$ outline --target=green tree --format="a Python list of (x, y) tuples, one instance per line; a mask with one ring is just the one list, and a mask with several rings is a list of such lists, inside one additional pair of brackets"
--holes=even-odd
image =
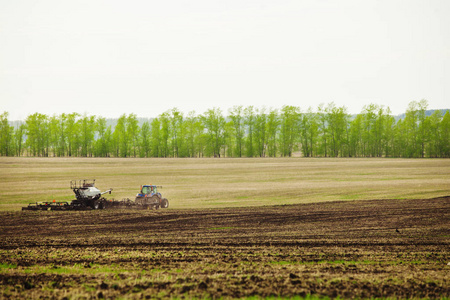
[(419, 156), (423, 158), (425, 157), (425, 147), (428, 142), (429, 142), (430, 134), (429, 122), (427, 122), (426, 117), (426, 112), (428, 105), (428, 104), (427, 100), (423, 99), (417, 103), (418, 128), (417, 129), (418, 133), (417, 134), (417, 143), (419, 154), (420, 152)]
[(206, 111), (202, 118), (204, 126), (207, 131), (206, 135), (207, 139), (206, 151), (208, 156), (219, 157), (221, 156), (221, 150), (224, 143), (224, 130), (225, 120), (220, 109), (218, 108), (214, 108)]
[(279, 130), (280, 120), (278, 112), (279, 111), (275, 109), (271, 109), (268, 114), (266, 126), (267, 126), (266, 130), (267, 134), (267, 148), (268, 156), (271, 157), (276, 157), (277, 155), (278, 150), (277, 143)]
[(207, 137), (206, 136), (204, 124), (201, 116), (196, 116), (194, 112), (190, 112), (188, 118), (187, 128), (188, 132), (188, 139), (191, 144), (189, 152), (191, 157), (203, 157), (206, 146)]
[(224, 152), (224, 156), (227, 157), (233, 157), (238, 156), (233, 153), (236, 151), (236, 143), (236, 139), (235, 128), (233, 123), (230, 119), (230, 121), (224, 123)]
[(160, 157), (162, 156), (161, 135), (161, 130), (160, 128), (161, 124), (160, 119), (156, 118), (152, 120), (151, 125), (151, 152), (150, 152), (152, 157)]
[(348, 144), (347, 140), (348, 116), (347, 112), (345, 107), (336, 107), (332, 101), (325, 110), (328, 115), (328, 123), (329, 127), (331, 155), (334, 157), (345, 156), (345, 150)]
[(13, 141), (14, 137), (14, 129), (13, 127), (9, 125), (8, 117), (9, 113), (7, 112), (3, 112), (5, 113), (0, 114), (0, 156), (10, 156), (14, 155), (13, 147), (14, 145)]
[(406, 151), (407, 141), (407, 137), (404, 120), (398, 120), (393, 130), (394, 144), (394, 146), (392, 150), (394, 158), (395, 157), (404, 157), (407, 150)]
[(325, 157), (328, 157), (328, 146), (329, 148), (328, 141), (329, 136), (328, 129), (328, 117), (329, 117), (325, 107), (324, 108), (324, 104), (320, 104), (318, 108), (318, 113), (317, 113), (319, 121), (319, 134), (321, 138), (320, 140), (319, 147), (319, 153)]
[(417, 103), (418, 102), (414, 101), (409, 104), (404, 121), (404, 128), (406, 136), (405, 135), (406, 145), (404, 155), (406, 157), (419, 157), (418, 146), (417, 148), (418, 134), (418, 118)]
[(96, 119), (95, 129), (97, 133), (97, 139), (95, 142), (95, 155), (99, 157), (109, 157), (110, 153), (111, 137), (111, 126), (107, 126), (106, 118), (100, 117)]
[(67, 118), (65, 127), (67, 138), (67, 143), (68, 155), (69, 157), (74, 156), (78, 156), (79, 138), (79, 124), (78, 119), (80, 115), (77, 113), (72, 113), (67, 115)]
[(253, 157), (254, 155), (254, 145), (253, 147), (254, 140), (253, 136), (254, 132), (255, 120), (255, 111), (253, 106), (250, 106), (246, 108), (245, 107), (244, 112), (245, 119), (244, 124), (246, 125), (247, 131), (247, 136), (245, 144), (246, 146), (246, 156), (249, 157)]
[(363, 120), (362, 125), (363, 123), (362, 140), (363, 156), (370, 157), (374, 157), (376, 152), (375, 150), (377, 146), (376, 143), (375, 129), (375, 125), (377, 121), (377, 116), (376, 112), (378, 108), (378, 106), (374, 104), (370, 104), (363, 107)]
[(349, 157), (359, 157), (364, 155), (363, 146), (362, 146), (364, 143), (362, 139), (363, 123), (363, 114), (359, 114), (350, 122), (349, 127)]
[(440, 140), (441, 129), (440, 127), (442, 118), (442, 114), (440, 110), (435, 110), (432, 115), (426, 119), (427, 125), (429, 129), (429, 142), (426, 147), (425, 151), (428, 155), (426, 156), (434, 158), (439, 157), (440, 157), (440, 144), (441, 138)]
[(304, 156), (309, 157), (313, 157), (315, 153), (315, 149), (316, 141), (318, 134), (319, 123), (317, 114), (313, 112), (311, 106), (307, 112), (301, 115), (300, 122), (301, 137), (302, 151)]
[(26, 132), (26, 128), (25, 124), (20, 124), (16, 130), (15, 131), (15, 138), (16, 146), (15, 144), (16, 154), (18, 157), (22, 156), (23, 152), (24, 139)]
[(384, 108), (381, 106), (378, 107), (377, 115), (375, 123), (374, 132), (374, 155), (377, 157), (381, 157), (383, 156), (383, 152), (385, 148), (386, 139), (385, 138), (385, 125), (386, 127)]
[(116, 158), (117, 157), (127, 157), (128, 155), (128, 138), (127, 131), (126, 127), (127, 117), (124, 113), (118, 120), (116, 125), (114, 129), (113, 138), (113, 145)]
[(140, 131), (140, 157), (149, 157), (151, 153), (151, 129), (150, 125), (147, 121), (143, 123), (143, 124)]
[(191, 111), (186, 118), (184, 123), (186, 138), (186, 153), (187, 157), (196, 157), (198, 154), (201, 147), (200, 143), (199, 136), (202, 131), (197, 128), (200, 126), (201, 122), (197, 116), (196, 116), (194, 111)]
[(256, 109), (256, 117), (254, 125), (254, 142), (256, 150), (256, 155), (260, 157), (265, 157), (266, 153), (267, 143), (267, 134), (266, 130), (267, 126), (267, 115), (264, 108), (260, 109)]
[(48, 125), (48, 118), (45, 114), (36, 113), (35, 114), (29, 115), (25, 121), (27, 133), (26, 145), (30, 149), (30, 153), (34, 156), (48, 156), (49, 139), (48, 132), (49, 134)]
[(94, 141), (95, 131), (95, 116), (88, 116), (85, 114), (79, 121), (80, 134), (81, 150), (81, 156), (86, 157), (92, 157), (93, 152), (93, 148), (92, 146)]
[(392, 156), (393, 149), (395, 141), (394, 138), (395, 119), (391, 114), (391, 112), (389, 106), (385, 111), (384, 116), (383, 114), (384, 132), (384, 154), (387, 158), (388, 157)]
[(139, 134), (140, 128), (138, 123), (137, 116), (134, 114), (130, 114), (126, 119), (126, 131), (127, 141), (129, 144), (128, 149), (130, 157), (131, 155), (136, 158), (139, 151)]
[(54, 116), (49, 119), (49, 135), (51, 148), (54, 156), (63, 157), (66, 153), (67, 144), (66, 139), (66, 121), (67, 117), (64, 113), (58, 116)]
[(174, 157), (185, 157), (187, 156), (185, 144), (185, 140), (184, 136), (185, 134), (184, 121), (184, 117), (182, 113), (176, 108), (171, 110), (170, 118), (171, 138), (171, 146), (172, 152)]
[(450, 138), (450, 114), (448, 110), (442, 119), (442, 120), (440, 124), (440, 140), (439, 144), (440, 148), (440, 157), (445, 158), (450, 158), (450, 142), (449, 144)]
[(236, 156), (238, 157), (242, 157), (243, 153), (243, 151), (244, 143), (243, 143), (245, 131), (244, 124), (244, 110), (243, 106), (235, 106), (229, 110), (230, 115), (229, 116), (230, 119), (234, 128), (235, 136), (235, 140)]
[(160, 139), (161, 137), (161, 153), (162, 157), (170, 157), (172, 153), (171, 154), (170, 147), (170, 119), (169, 114), (170, 113), (166, 112), (162, 114), (161, 114), (160, 118), (161, 130)]
[(390, 108), (384, 109), (385, 107), (374, 104), (365, 105), (362, 114), (362, 126), (361, 139), (363, 156), (372, 157), (381, 157), (390, 151), (388, 147), (392, 141), (392, 128), (394, 124), (394, 120), (390, 115)]
[(58, 149), (58, 137), (59, 139), (58, 132), (58, 125), (59, 121), (57, 116), (55, 115), (49, 118), (49, 137), (50, 147), (52, 150), (54, 158), (55, 156), (59, 156)]
[(283, 106), (281, 111), (280, 120), (280, 131), (279, 135), (281, 155), (290, 157), (294, 151), (299, 133), (299, 126), (300, 110), (298, 107), (290, 106)]
[(57, 149), (58, 156), (65, 156), (66, 154), (67, 143), (66, 138), (66, 125), (67, 115), (63, 113), (58, 117), (57, 128), (57, 136), (58, 134), (57, 141), (57, 145), (58, 151)]

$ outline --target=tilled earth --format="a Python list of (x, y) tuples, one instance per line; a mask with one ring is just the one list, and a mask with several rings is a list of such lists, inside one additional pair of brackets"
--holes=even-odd
[(64, 298), (69, 299), (88, 298), (223, 298), (316, 296), (334, 298), (450, 298), (450, 259), (449, 255), (450, 235), (450, 197), (423, 200), (381, 200), (319, 203), (315, 204), (241, 208), (140, 211), (129, 210), (13, 212), (0, 212), (0, 270), (1, 298)]

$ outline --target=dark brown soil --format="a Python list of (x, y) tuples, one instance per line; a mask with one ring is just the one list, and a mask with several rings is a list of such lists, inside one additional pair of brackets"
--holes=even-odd
[(0, 298), (150, 298), (191, 297), (204, 298), (230, 298), (279, 296), (283, 297), (306, 296), (353, 298), (433, 298), (450, 297), (449, 267), (450, 225), (450, 197), (422, 200), (378, 200), (264, 207), (211, 209), (140, 211), (129, 210), (13, 212), (0, 212), (0, 282), (2, 286)]

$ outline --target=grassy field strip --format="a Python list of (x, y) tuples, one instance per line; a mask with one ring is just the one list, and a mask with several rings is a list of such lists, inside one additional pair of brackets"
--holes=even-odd
[(341, 200), (380, 199), (429, 198), (450, 195), (450, 160), (446, 159), (329, 159), (306, 158), (202, 159), (153, 159), (53, 158), (18, 158), (0, 157), (0, 210), (16, 210), (30, 202), (41, 201), (66, 201), (74, 198), (73, 192), (69, 188), (69, 180), (96, 178), (97, 187), (102, 190), (113, 188), (113, 194), (108, 196), (116, 199), (129, 198), (133, 200), (141, 184), (163, 185), (162, 194), (169, 199), (171, 208), (249, 206), (289, 204)]

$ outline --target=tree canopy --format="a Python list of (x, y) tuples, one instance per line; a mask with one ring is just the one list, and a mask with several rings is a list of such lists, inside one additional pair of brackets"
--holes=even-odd
[(411, 157), (450, 158), (450, 114), (437, 110), (430, 115), (426, 114), (428, 104), (426, 100), (410, 102), (403, 119), (397, 120), (392, 116), (389, 108), (373, 104), (366, 105), (360, 113), (354, 116), (349, 115), (346, 107), (339, 107), (332, 103), (319, 105), (316, 112), (311, 107), (304, 111), (295, 106), (284, 106), (280, 109), (272, 109), (237, 106), (230, 109), (227, 116), (219, 108), (213, 108), (199, 115), (192, 111), (186, 115), (175, 108), (141, 124), (135, 114), (122, 115), (115, 124), (109, 124), (105, 118), (98, 116), (81, 115), (73, 113), (50, 116), (38, 113), (30, 115), (19, 126), (13, 127), (8, 121), (8, 111), (0, 114), (0, 156), (75, 157), (288, 157), (293, 156), (316, 157)]

